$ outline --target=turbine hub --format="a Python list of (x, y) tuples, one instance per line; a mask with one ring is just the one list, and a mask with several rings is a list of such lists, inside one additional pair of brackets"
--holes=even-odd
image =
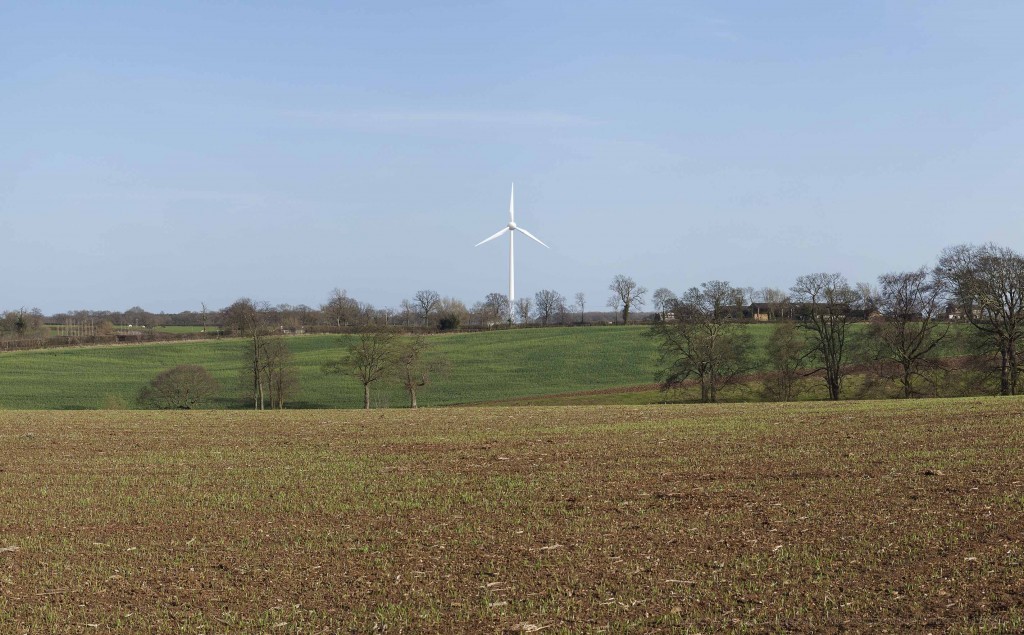
[(517, 227), (515, 222), (514, 221), (510, 221), (508, 224), (508, 228), (511, 230), (515, 230)]

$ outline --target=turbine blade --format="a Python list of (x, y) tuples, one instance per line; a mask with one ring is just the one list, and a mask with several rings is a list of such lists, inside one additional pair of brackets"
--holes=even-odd
[(505, 233), (509, 231), (509, 227), (506, 227), (501, 230), (477, 244), (474, 246), (479, 246), (500, 236)]
[(510, 206), (509, 210), (510, 214), (510, 221), (514, 223), (514, 182), (512, 185), (510, 199)]
[(550, 248), (549, 246), (523, 228), (517, 225), (516, 229), (543, 246)]

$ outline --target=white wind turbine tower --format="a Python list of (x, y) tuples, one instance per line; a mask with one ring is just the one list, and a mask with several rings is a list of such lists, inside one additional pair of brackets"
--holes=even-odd
[(474, 246), (479, 246), (500, 236), (507, 232), (509, 236), (509, 301), (510, 321), (514, 321), (513, 318), (515, 296), (514, 293), (514, 235), (516, 231), (520, 231), (526, 236), (537, 242), (543, 246), (549, 248), (546, 244), (526, 230), (515, 223), (514, 216), (514, 185), (513, 183), (510, 198), (510, 204), (509, 211), (510, 219), (508, 225), (499, 231)]

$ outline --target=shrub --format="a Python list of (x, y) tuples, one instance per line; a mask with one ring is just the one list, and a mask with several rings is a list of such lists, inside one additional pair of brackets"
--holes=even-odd
[(438, 324), (438, 329), (441, 331), (456, 330), (459, 326), (461, 321), (459, 316), (455, 314), (446, 314), (439, 319)]
[(180, 365), (160, 373), (146, 386), (140, 392), (138, 401), (145, 406), (158, 409), (190, 409), (199, 408), (219, 390), (219, 384), (202, 365)]

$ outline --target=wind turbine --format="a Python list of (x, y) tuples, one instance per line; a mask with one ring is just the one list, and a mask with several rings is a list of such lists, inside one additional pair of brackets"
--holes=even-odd
[(550, 248), (546, 244), (522, 227), (518, 226), (515, 222), (514, 217), (514, 184), (513, 182), (510, 198), (509, 214), (510, 218), (509, 223), (504, 228), (474, 246), (476, 247), (499, 237), (507, 232), (509, 236), (509, 302), (510, 322), (513, 321), (512, 314), (513, 316), (515, 298), (514, 293), (514, 235), (516, 231), (520, 231), (526, 236), (547, 248)]

